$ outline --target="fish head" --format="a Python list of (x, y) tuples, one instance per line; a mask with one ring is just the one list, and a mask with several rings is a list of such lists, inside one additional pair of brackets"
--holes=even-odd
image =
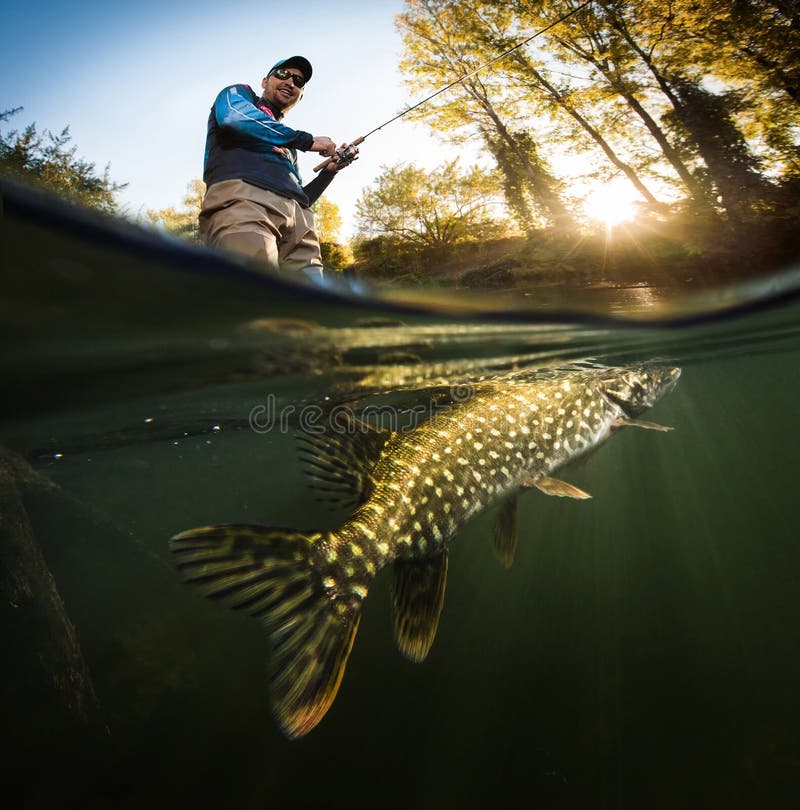
[(661, 398), (672, 390), (676, 384), (681, 372), (681, 368), (651, 365), (613, 369), (601, 377), (599, 385), (601, 391), (606, 398), (619, 406), (627, 416), (632, 418), (643, 412), (652, 406)]

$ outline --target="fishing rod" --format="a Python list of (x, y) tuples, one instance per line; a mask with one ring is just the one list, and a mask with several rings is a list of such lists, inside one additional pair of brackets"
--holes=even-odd
[(414, 110), (422, 106), (441, 94), (458, 84), (468, 79), (527, 44), (537, 37), (561, 23), (591, 4), (595, 0), (586, 0), (582, 4), (548, 25), (504, 52), (441, 88), (419, 102), (404, 110), (387, 121), (354, 140), (345, 147), (337, 151), (336, 155), (330, 157), (313, 168), (313, 172), (318, 172), (334, 161), (344, 159), (349, 161), (354, 160), (358, 150), (353, 149), (371, 135), (375, 133)]

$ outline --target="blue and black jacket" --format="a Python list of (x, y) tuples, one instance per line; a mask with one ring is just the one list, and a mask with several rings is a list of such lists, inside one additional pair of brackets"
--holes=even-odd
[(313, 134), (292, 129), (281, 123), (276, 114), (248, 85), (238, 84), (224, 88), (218, 95), (209, 114), (203, 177), (207, 187), (224, 180), (237, 179), (295, 200), (305, 207), (310, 206), (321, 194), (336, 174), (324, 171), (304, 188), (297, 164), (297, 150), (308, 151), (314, 140)]

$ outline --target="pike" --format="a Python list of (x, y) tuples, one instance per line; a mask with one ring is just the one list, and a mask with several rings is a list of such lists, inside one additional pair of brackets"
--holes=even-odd
[(309, 471), (321, 492), (354, 505), (350, 518), (337, 531), (307, 532), (257, 525), (219, 525), (196, 528), (174, 536), (169, 543), (185, 579), (205, 594), (260, 620), (270, 640), (269, 674), (271, 706), (278, 725), (290, 739), (305, 735), (322, 719), (336, 696), (359, 624), (361, 609), (373, 579), (384, 566), (393, 567), (394, 636), (401, 653), (415, 663), (425, 659), (435, 638), (445, 592), (449, 543), (470, 518), (496, 501), (502, 502), (493, 540), (500, 559), (509, 566), (516, 550), (516, 493), (532, 487), (550, 495), (583, 499), (589, 494), (552, 476), (554, 472), (600, 445), (618, 428), (629, 425), (658, 430), (670, 429), (636, 418), (675, 386), (681, 369), (658, 366), (603, 367), (582, 365), (524, 375), (514, 374), (477, 385), (471, 397), (405, 433), (391, 432), (358, 423), (358, 440), (342, 431), (302, 437)]

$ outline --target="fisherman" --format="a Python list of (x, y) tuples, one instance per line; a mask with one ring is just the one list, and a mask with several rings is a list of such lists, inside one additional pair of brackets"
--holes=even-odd
[[(303, 271), (313, 277), (322, 278), (322, 259), (311, 206), (325, 190), (337, 172), (356, 159), (358, 150), (345, 144), (338, 150), (331, 138), (289, 128), (281, 120), (300, 100), (305, 86), (312, 76), (312, 66), (305, 57), (295, 55), (277, 62), (261, 81), (263, 92), (259, 98), (249, 85), (237, 84), (224, 88), (216, 98), (209, 117), (204, 166), (204, 179), (207, 189), (199, 218), (200, 233), (208, 244), (240, 255), (269, 270)], [(313, 181), (303, 187), (297, 164), (297, 149), (316, 152), (331, 159)]]

